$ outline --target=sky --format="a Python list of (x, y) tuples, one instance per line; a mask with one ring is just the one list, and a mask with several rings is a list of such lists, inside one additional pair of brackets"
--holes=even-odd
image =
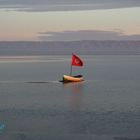
[(61, 41), (94, 40), (140, 40), (140, 0), (0, 0), (0, 41)]

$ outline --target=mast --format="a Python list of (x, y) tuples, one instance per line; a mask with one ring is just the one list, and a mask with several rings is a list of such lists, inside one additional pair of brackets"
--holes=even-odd
[(70, 74), (71, 77), (72, 75), (72, 64), (71, 62)]
[[(70, 76), (72, 76), (72, 59), (71, 57), (71, 61), (70, 72)], [(73, 52), (72, 55), (73, 57)]]

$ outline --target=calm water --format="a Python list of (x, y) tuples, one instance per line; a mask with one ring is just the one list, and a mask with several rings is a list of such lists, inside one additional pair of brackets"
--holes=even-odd
[[(140, 55), (96, 55), (94, 56), (81, 56), (85, 63), (84, 68), (73, 67), (73, 74), (83, 74), (85, 78), (85, 81), (80, 83), (75, 83), (63, 84), (58, 81), (61, 80), (63, 74), (69, 74), (70, 66), (71, 56), (35, 56), (21, 57), (17, 56), (13, 57), (0, 57), (0, 134), (0, 140), (139, 140), (140, 138), (140, 59)], [(4, 123), (4, 128), (1, 127)]]

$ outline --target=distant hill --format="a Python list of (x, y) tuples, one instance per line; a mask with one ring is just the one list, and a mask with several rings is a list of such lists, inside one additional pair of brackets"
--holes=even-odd
[(89, 41), (80, 41), (62, 42), (28, 42), (24, 41), (14, 42), (0, 42), (0, 55), (65, 55), (73, 53), (71, 52), (75, 53), (88, 55), (92, 55), (99, 54), (97, 55), (116, 54), (140, 54), (140, 41), (96, 41), (93, 40)]

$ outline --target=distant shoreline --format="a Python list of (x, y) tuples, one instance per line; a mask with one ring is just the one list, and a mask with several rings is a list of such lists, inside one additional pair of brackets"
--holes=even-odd
[(114, 40), (116, 41), (110, 40), (104, 40), (100, 41), (94, 40), (85, 40), (80, 41), (58, 41), (54, 42), (42, 41), (0, 41), (0, 56), (7, 55), (7, 56), (14, 55), (71, 55), (73, 52), (78, 54), (85, 55), (140, 55), (140, 41), (132, 41), (120, 40), (122, 41)]

